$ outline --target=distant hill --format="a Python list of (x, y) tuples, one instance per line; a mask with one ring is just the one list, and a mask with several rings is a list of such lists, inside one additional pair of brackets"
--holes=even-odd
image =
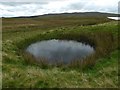
[(40, 15), (36, 16), (22, 17), (7, 18), (3, 18), (2, 21), (4, 31), (6, 30), (10, 30), (10, 27), (12, 31), (13, 26), (14, 26), (14, 30), (20, 31), (25, 30), (23, 31), (32, 30), (40, 30), (38, 29), (44, 30), (57, 27), (62, 27), (60, 26), (64, 27), (77, 26), (81, 26), (94, 25), (102, 23), (114, 21), (114, 20), (107, 18), (108, 17), (114, 17), (118, 15), (116, 14), (105, 13), (93, 12), (86, 12), (82, 13), (69, 13), (53, 14)]
[(17, 18), (41, 18), (46, 17), (44, 18), (49, 17), (64, 17), (62, 16), (67, 17), (117, 17), (118, 15), (119, 14), (108, 13), (94, 12), (75, 12), (73, 13), (64, 13), (52, 14), (48, 14), (33, 16), (27, 16), (23, 17), (25, 16), (19, 17), (14, 17)]

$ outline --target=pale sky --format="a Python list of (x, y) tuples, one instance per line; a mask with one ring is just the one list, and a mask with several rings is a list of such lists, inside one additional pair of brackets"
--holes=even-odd
[(118, 4), (119, 0), (23, 0), (25, 1), (17, 0), (0, 0), (0, 17), (10, 17), (25, 16), (29, 16), (40, 15), (54, 13), (64, 13), (69, 12), (67, 13), (76, 12), (101, 12), (114, 13), (118, 13)]

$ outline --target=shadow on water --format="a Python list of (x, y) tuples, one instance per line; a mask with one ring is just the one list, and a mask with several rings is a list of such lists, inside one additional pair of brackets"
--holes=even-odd
[(34, 56), (36, 60), (40, 60), (40, 58), (43, 58), (49, 62), (49, 64), (55, 64), (53, 63), (63, 62), (64, 64), (68, 64), (73, 60), (83, 59), (88, 56), (92, 54), (95, 51), (93, 47), (87, 44), (86, 44), (79, 42), (71, 40), (61, 40), (51, 39), (53, 40), (48, 40), (42, 41), (32, 44), (29, 46), (27, 46), (29, 47), (25, 50), (29, 53)]

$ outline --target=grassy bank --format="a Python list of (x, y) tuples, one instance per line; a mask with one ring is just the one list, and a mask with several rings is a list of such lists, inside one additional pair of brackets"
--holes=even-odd
[[(63, 40), (74, 40), (80, 42), (82, 42), (86, 44), (89, 44), (95, 48), (95, 53), (94, 53), (88, 57), (82, 60), (73, 61), (75, 60), (73, 60), (70, 65), (67, 66), (79, 68), (81, 69), (85, 67), (86, 66), (93, 66), (96, 62), (97, 59), (104, 56), (109, 54), (112, 51), (116, 49), (117, 49), (117, 40), (118, 38), (113, 33), (109, 32), (102, 31), (101, 33), (101, 31), (97, 32), (86, 32), (88, 31), (84, 32), (85, 31), (74, 32), (74, 33), (71, 31), (68, 32), (66, 29), (66, 33), (64, 29), (64, 31), (58, 31), (50, 32), (45, 35), (43, 34), (42, 36), (41, 34), (35, 37), (29, 38), (24, 40), (17, 44), (18, 48), (19, 46), (20, 51), (23, 50), (22, 52), (23, 56), (25, 56), (27, 63), (31, 62), (32, 63), (36, 61), (34, 57), (31, 55), (27, 53), (24, 53), (26, 48), (27, 48), (28, 45), (34, 42), (36, 42), (42, 40), (56, 39)], [(49, 66), (49, 64), (46, 60), (46, 62), (44, 62), (45, 60), (40, 59), (38, 63), (37, 61), (37, 65), (39, 62), (41, 67), (43, 66), (45, 67)], [(57, 64), (59, 66), (63, 65), (61, 66), (65, 65), (62, 62)]]
[[(34, 87), (38, 88), (49, 87), (81, 87), (117, 87), (118, 85), (118, 53), (120, 53), (117, 49), (117, 41), (118, 31), (117, 22), (113, 21), (112, 22), (94, 25), (91, 25), (85, 26), (81, 24), (76, 26), (75, 22), (72, 26), (72, 21), (69, 26), (65, 25), (64, 27), (64, 25), (60, 27), (56, 25), (56, 27), (48, 27), (44, 30), (43, 28), (36, 29), (36, 27), (32, 27), (29, 31), (28, 29), (31, 27), (25, 28), (22, 30), (24, 26), (19, 26), (14, 28), (14, 24), (11, 28), (6, 28), (10, 26), (7, 24), (8, 20), (7, 22), (3, 21), (3, 51), (3, 68), (2, 66), (3, 72), (3, 87)], [(40, 40), (49, 39), (53, 39), (51, 38), (64, 39), (71, 39), (79, 41), (88, 42), (92, 45), (95, 45), (96, 49), (98, 52), (96, 55), (99, 57), (95, 58), (95, 62), (94, 66), (85, 69), (81, 71), (80, 68), (72, 68), (74, 69), (61, 67), (43, 68), (38, 65), (27, 62), (26, 61), (26, 60), (21, 53), (21, 50), (24, 50), (30, 44)]]

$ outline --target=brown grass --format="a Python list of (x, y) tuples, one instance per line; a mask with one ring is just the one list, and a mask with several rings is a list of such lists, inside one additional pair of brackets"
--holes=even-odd
[[(97, 59), (101, 57), (103, 57), (107, 55), (112, 51), (117, 48), (117, 43), (116, 45), (117, 39), (117, 37), (114, 37), (112, 33), (108, 32), (97, 32), (93, 33), (84, 32), (80, 33), (57, 33), (57, 35), (53, 35), (51, 35), (51, 37), (52, 39), (53, 37), (54, 36), (55, 39), (66, 40), (74, 40), (85, 43), (86, 44), (88, 44), (94, 47), (95, 51), (96, 52), (87, 57), (81, 60), (73, 60), (70, 64), (66, 65), (65, 66), (71, 67), (75, 67), (79, 68), (78, 67), (82, 69), (82, 68), (94, 66), (96, 62)], [(45, 67), (56, 66), (63, 66), (64, 68), (64, 64), (65, 63), (59, 62), (54, 63), (54, 65), (49, 64), (47, 60), (43, 58), (38, 59), (40, 60), (37, 59), (36, 61), (35, 57), (28, 53), (26, 55), (26, 53), (22, 55), (25, 57), (25, 58), (27, 62), (28, 64), (28, 62), (32, 64), (36, 62), (37, 62), (37, 66), (38, 65), (45, 68)], [(32, 40), (26, 40), (28, 42)], [(48, 39), (50, 39), (50, 37), (49, 37)], [(46, 36), (47, 37), (47, 33)], [(42, 39), (44, 40), (44, 38)], [(45, 38), (46, 39), (48, 38)]]

